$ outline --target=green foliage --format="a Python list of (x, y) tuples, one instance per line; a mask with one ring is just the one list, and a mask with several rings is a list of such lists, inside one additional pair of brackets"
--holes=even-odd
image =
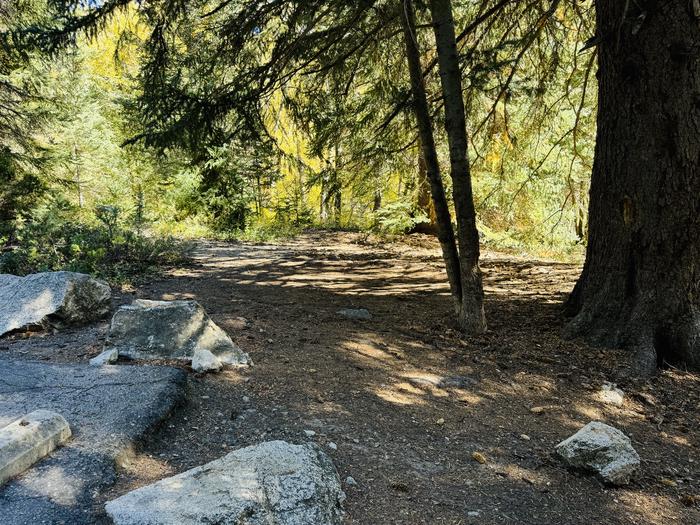
[[(325, 1), (223, 2), (165, 0), (128, 7), (129, 0), (103, 2), (8, 0), (0, 9), (0, 146), (6, 150), (0, 193), (0, 212), (11, 210), (3, 224), (20, 224), (43, 202), (41, 189), (68, 203), (73, 211), (54, 230), (100, 230), (107, 248), (118, 244), (123, 232), (133, 230), (137, 239), (160, 234), (229, 236), (262, 240), (309, 226), (373, 229), (389, 233), (409, 231), (427, 217), (417, 206), (418, 153), (398, 3)], [(590, 9), (575, 2), (482, 2), (453, 2), (463, 69), (474, 196), (483, 241), (500, 249), (572, 249), (585, 242), (585, 215), (595, 127), (595, 78), (593, 55), (578, 53), (581, 43), (593, 33)], [(438, 71), (426, 2), (415, 2), (419, 24), (415, 35), (426, 52), (422, 59), (443, 173), (449, 173)], [(42, 235), (38, 223), (23, 228), (22, 244)], [(36, 55), (39, 48), (52, 52), (45, 60)], [(96, 220), (95, 206), (105, 207)], [(443, 181), (449, 197), (450, 179)]]
[[(227, 147), (210, 147), (195, 166), (185, 171), (182, 175), (176, 199), (176, 206), (180, 217), (201, 216), (214, 232), (236, 231), (245, 229), (255, 211), (259, 212), (262, 205), (259, 200), (261, 186), (269, 187), (278, 176), (275, 161), (269, 149), (264, 143), (253, 141), (245, 147), (235, 143)], [(254, 205), (258, 210), (251, 210)]]
[(256, 243), (268, 243), (292, 238), (301, 233), (302, 228), (286, 222), (278, 222), (266, 223), (262, 221), (258, 221), (253, 223), (244, 229), (225, 232), (215, 233), (214, 238), (225, 240), (232, 240)]
[(406, 233), (412, 230), (416, 225), (429, 222), (429, 218), (424, 212), (415, 209), (415, 204), (406, 200), (398, 200), (381, 208), (375, 212), (375, 215), (378, 229), (382, 232), (390, 234), (399, 234)]
[(23, 172), (17, 165), (8, 148), (2, 148), (0, 152), (0, 240), (13, 236), (18, 225), (18, 221), (22, 221), (46, 190), (45, 186), (39, 178), (31, 173)]
[[(187, 261), (188, 245), (182, 241), (167, 237), (152, 237), (141, 236), (119, 223), (117, 213), (113, 207), (101, 207), (102, 224), (88, 224), (67, 220), (72, 210), (66, 203), (57, 203), (51, 208), (43, 210), (17, 232), (17, 245), (0, 255), (0, 272), (21, 275), (43, 271), (67, 270), (93, 274), (116, 284), (142, 279), (157, 272), (164, 267), (182, 264)], [(104, 208), (112, 208), (108, 213)]]

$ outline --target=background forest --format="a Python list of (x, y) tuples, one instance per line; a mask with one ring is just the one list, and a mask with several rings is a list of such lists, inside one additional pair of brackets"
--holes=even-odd
[[(110, 16), (99, 32), (79, 33), (74, 44), (57, 54), (0, 54), (0, 239), (0, 272), (18, 273), (63, 268), (100, 273), (118, 279), (180, 256), (180, 244), (170, 239), (215, 236), (263, 239), (311, 227), (354, 229), (392, 234), (434, 231), (434, 214), (412, 113), (407, 102), (410, 87), (400, 35), (389, 25), (374, 32), (366, 51), (341, 64), (325, 64), (256, 93), (255, 108), (244, 113), (245, 92), (235, 101), (216, 97), (250, 72), (237, 63), (209, 67), (208, 54), (218, 47), (218, 12), (205, 18), (194, 12), (168, 31), (181, 51), (154, 80), (152, 64), (160, 51), (153, 46), (154, 22), (147, 11), (131, 6)], [(459, 42), (467, 113), (474, 198), (481, 241), (486, 247), (556, 256), (578, 255), (586, 241), (586, 210), (594, 143), (596, 98), (593, 50), (580, 51), (591, 32), (581, 14), (555, 2), (548, 11), (534, 5), (517, 13), (500, 12), (489, 21), (484, 5), (460, 4), (455, 7), (456, 27), (466, 28)], [(49, 12), (40, 1), (3, 3), (0, 31), (32, 24)], [(430, 32), (421, 32), (426, 85), (435, 120), (441, 119), (438, 75)], [(443, 125), (434, 125), (440, 164), (449, 165)], [(180, 105), (169, 108), (161, 96), (156, 104), (151, 93), (168, 88)], [(196, 105), (202, 98), (214, 103), (205, 109)], [(489, 22), (469, 29), (472, 20)], [(451, 192), (450, 180), (444, 176), (445, 191)], [(258, 42), (262, 56), (269, 44)]]

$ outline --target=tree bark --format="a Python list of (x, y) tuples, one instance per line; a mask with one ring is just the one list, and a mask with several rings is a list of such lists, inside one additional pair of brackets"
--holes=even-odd
[(584, 336), (594, 344), (627, 347), (636, 351), (641, 370), (649, 371), (665, 361), (700, 368), (700, 13), (693, 11), (694, 2), (625, 2), (618, 0), (599, 0), (595, 3), (598, 28), (599, 96), (597, 139), (589, 202), (589, 239), (583, 272), (567, 303), (568, 313), (575, 315), (564, 331), (568, 336)]
[(342, 204), (342, 190), (340, 182), (336, 179), (334, 187), (334, 221), (336, 226), (341, 226)]
[(382, 195), (381, 190), (377, 188), (374, 192), (373, 203), (373, 211), (376, 212), (380, 210), (382, 205)]
[(438, 238), (440, 244), (456, 312), (461, 313), (462, 291), (459, 257), (449, 208), (442, 181), (427, 99), (419, 50), (415, 27), (415, 16), (412, 0), (403, 0), (401, 20), (403, 25), (407, 63), (410, 75), (413, 104), (413, 108), (416, 118), (422, 151), (436, 214)]
[(417, 185), (417, 198), (416, 203), (417, 209), (428, 217), (428, 222), (416, 224), (412, 230), (412, 232), (432, 235), (436, 235), (437, 231), (437, 226), (435, 210), (431, 196), (430, 183), (428, 178), (426, 165), (421, 146), (418, 156)]
[(445, 128), (448, 136), (450, 160), (450, 174), (453, 185), (453, 196), (457, 226), (457, 237), (459, 244), (460, 273), (462, 289), (462, 298), (460, 314), (460, 324), (468, 333), (482, 333), (487, 329), (483, 305), (483, 289), (479, 261), (480, 248), (472, 190), (468, 151), (468, 140), (466, 128), (466, 116), (462, 91), (462, 75), (460, 70), (451, 0), (430, 0), (430, 9), (435, 35), (445, 115)]

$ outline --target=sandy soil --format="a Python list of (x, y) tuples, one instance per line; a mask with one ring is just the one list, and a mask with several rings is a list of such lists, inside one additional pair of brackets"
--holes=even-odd
[[(256, 362), (250, 370), (189, 377), (189, 400), (147, 440), (124, 469), (115, 488), (95, 504), (131, 489), (217, 458), (232, 449), (271, 439), (318, 442), (334, 460), (343, 481), (350, 475), (357, 485), (344, 483), (348, 524), (637, 524), (700, 523), (700, 376), (671, 368), (648, 380), (633, 380), (626, 375), (627, 354), (618, 350), (596, 349), (558, 337), (563, 321), (560, 308), (580, 269), (575, 265), (485, 253), (483, 264), (489, 332), (481, 337), (463, 337), (454, 325), (444, 271), (436, 244), (425, 236), (412, 236), (401, 242), (383, 244), (358, 234), (315, 232), (277, 246), (201, 243), (193, 264), (119, 298), (196, 299)], [(552, 455), (553, 446), (593, 419), (613, 424), (628, 434), (644, 461), (638, 478), (626, 489), (610, 489), (590, 477), (566, 471)], [(103, 324), (42, 337), (0, 341), (0, 350), (52, 361), (83, 361), (98, 352), (107, 326)], [(621, 408), (597, 402), (596, 393), (604, 381), (616, 382), (627, 394)], [(372, 312), (372, 321), (351, 321), (337, 315), (337, 309), (363, 307)], [(485, 465), (472, 459), (474, 451), (485, 455)]]

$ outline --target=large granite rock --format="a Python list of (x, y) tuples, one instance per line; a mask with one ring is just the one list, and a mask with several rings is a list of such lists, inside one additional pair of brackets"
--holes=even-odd
[(0, 274), (0, 335), (16, 330), (58, 324), (79, 324), (94, 321), (106, 315), (110, 308), (111, 291), (108, 285), (87, 275), (73, 272), (44, 272), (21, 277), (4, 274)]
[(212, 321), (197, 301), (164, 301), (136, 300), (130, 305), (120, 307), (113, 317), (108, 338), (105, 344), (105, 349), (116, 349), (120, 355), (135, 359), (178, 359), (191, 360), (197, 349), (207, 350), (216, 356), (223, 365), (250, 365), (250, 359), (231, 339), (225, 332)]
[(628, 483), (632, 475), (639, 466), (640, 462), (639, 456), (631, 444), (630, 438), (617, 429), (603, 423), (594, 421), (587, 424), (573, 435), (556, 446), (556, 453), (569, 467), (595, 473), (603, 482), (615, 485), (622, 485)]
[(134, 491), (108, 503), (105, 509), (116, 525), (141, 525), (221, 523), (256, 525), (337, 525), (342, 523), (342, 503), (344, 498), (337, 472), (330, 459), (315, 444), (293, 445), (283, 441), (271, 441), (237, 450), (215, 461)]
[(116, 480), (116, 466), (143, 437), (147, 431), (159, 424), (184, 397), (187, 375), (180, 369), (158, 366), (119, 366), (61, 365), (0, 359), (0, 428), (35, 410), (50, 410), (59, 413), (69, 422), (73, 435), (71, 440), (22, 474), (0, 488), (0, 522), (4, 525), (66, 524), (75, 525), (93, 525), (106, 518), (102, 507), (96, 504), (100, 497)]

